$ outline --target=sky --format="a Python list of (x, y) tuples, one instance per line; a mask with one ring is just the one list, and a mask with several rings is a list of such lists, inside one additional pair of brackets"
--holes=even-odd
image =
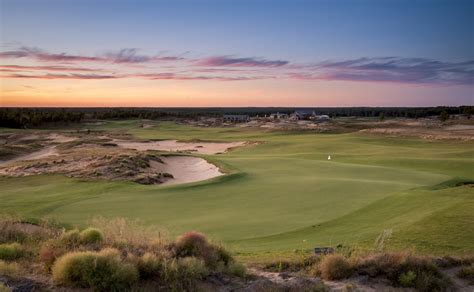
[(0, 0), (0, 106), (91, 106), (190, 107), (223, 106), (284, 106), (293, 107), (474, 105), (474, 1), (448, 0), (398, 0), (316, 0), (310, 1), (248, 0), (159, 0), (155, 1), (133, 0)]

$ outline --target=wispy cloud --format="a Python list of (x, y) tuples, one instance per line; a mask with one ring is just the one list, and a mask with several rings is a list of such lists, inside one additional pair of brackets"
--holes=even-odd
[[(40, 65), (0, 65), (1, 77), (8, 78), (67, 79), (97, 79), (140, 78), (150, 80), (203, 80), (236, 81), (267, 79), (286, 79), (324, 81), (338, 80), (360, 82), (387, 82), (409, 84), (436, 85), (474, 85), (474, 59), (462, 62), (448, 62), (421, 58), (381, 57), (367, 57), (363, 58), (298, 64), (283, 60), (272, 60), (264, 58), (248, 57), (238, 57), (231, 55), (224, 55), (198, 58), (184, 57), (180, 55), (166, 55), (160, 54), (152, 55), (140, 54), (140, 50), (133, 48), (123, 49), (93, 56), (64, 53), (53, 53), (37, 48), (24, 46), (12, 50), (0, 52), (0, 59), (7, 59), (11, 61), (17, 59), (31, 59)], [(91, 65), (76, 66), (77, 63), (87, 63)]]
[(246, 58), (240, 58), (229, 56), (215, 56), (198, 60), (193, 64), (197, 66), (220, 67), (220, 66), (227, 67), (278, 67), (286, 65), (290, 62), (282, 60), (269, 60), (258, 58), (252, 58), (254, 57)]
[(185, 58), (178, 56), (163, 56), (159, 55), (151, 56), (138, 54), (138, 49), (130, 48), (121, 49), (115, 52), (110, 52), (97, 56), (75, 55), (64, 53), (50, 53), (38, 48), (30, 47), (21, 47), (15, 50), (0, 52), (0, 58), (4, 59), (27, 58), (33, 59), (44, 62), (89, 62), (112, 63), (135, 63), (158, 62), (179, 61)]
[(7, 70), (11, 72), (14, 71), (22, 72), (23, 71), (56, 71), (77, 72), (94, 72), (101, 71), (101, 69), (85, 68), (81, 67), (61, 66), (32, 66), (12, 65), (0, 65), (0, 70)]
[(208, 80), (229, 81), (239, 81), (256, 80), (266, 78), (264, 77), (240, 76), (221, 76), (191, 75), (187, 75), (171, 73), (152, 73), (148, 74), (137, 74), (132, 77), (138, 77), (147, 79), (152, 80)]
[(102, 79), (113, 79), (122, 78), (121, 76), (102, 74), (51, 74), (47, 73), (49, 74), (32, 75), (24, 74), (13, 74), (3, 75), (0, 77), (4, 78), (8, 78), (31, 79), (44, 79), (48, 80), (55, 79), (83, 79), (87, 80)]
[(350, 60), (336, 61), (326, 61), (313, 66), (311, 70), (306, 70), (299, 72), (289, 74), (290, 78), (309, 80), (334, 80), (357, 81), (386, 82), (406, 83), (415, 84), (429, 84), (452, 85), (458, 84), (467, 85), (474, 83), (474, 61), (459, 62), (455, 63), (419, 58), (381, 57), (383, 58), (363, 58)]

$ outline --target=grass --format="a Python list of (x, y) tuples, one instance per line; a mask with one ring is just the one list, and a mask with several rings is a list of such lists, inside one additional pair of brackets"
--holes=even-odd
[(316, 246), (335, 246), (339, 244), (371, 249), (379, 233), (390, 230), (391, 237), (385, 244), (390, 249), (408, 249), (431, 254), (461, 254), (473, 252), (474, 233), (465, 231), (474, 225), (474, 188), (470, 185), (457, 186), (448, 182), (474, 180), (474, 149), (472, 142), (447, 141), (431, 141), (405, 138), (391, 138), (351, 133), (347, 134), (316, 134), (309, 132), (267, 132), (260, 130), (233, 128), (200, 128), (161, 122), (155, 128), (139, 128), (140, 120), (107, 122), (90, 128), (94, 130), (127, 132), (141, 139), (157, 139), (241, 141), (253, 141), (264, 142), (257, 145), (236, 149), (226, 154), (203, 156), (232, 174), (205, 182), (171, 187), (146, 186), (125, 182), (83, 181), (50, 175), (15, 178), (0, 178), (0, 208), (2, 212), (30, 217), (49, 216), (66, 223), (83, 226), (96, 214), (109, 218), (118, 217), (139, 218), (143, 223), (163, 226), (175, 235), (191, 230), (199, 230), (222, 242), (244, 259), (252, 260), (293, 255), (293, 250), (308, 250)]

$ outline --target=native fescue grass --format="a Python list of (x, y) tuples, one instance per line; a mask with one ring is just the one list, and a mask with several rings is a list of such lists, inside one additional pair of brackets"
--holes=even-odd
[[(129, 291), (135, 289), (139, 290), (146, 286), (163, 289), (179, 291), (193, 289), (198, 281), (204, 281), (209, 274), (233, 277), (246, 277), (245, 267), (237, 263), (229, 252), (224, 249), (222, 245), (214, 243), (201, 233), (195, 232), (186, 233), (174, 240), (167, 237), (160, 231), (141, 225), (136, 221), (129, 221), (122, 218), (107, 220), (99, 218), (92, 221), (98, 224), (87, 228), (66, 230), (58, 226), (43, 227), (51, 230), (50, 237), (38, 239), (32, 234), (26, 234), (21, 239), (23, 243), (15, 242), (0, 244), (0, 276), (19, 278), (35, 276), (44, 279), (50, 277), (52, 281), (44, 281), (52, 284), (51, 289), (62, 287), (73, 288), (87, 288), (96, 291)], [(25, 225), (21, 220), (14, 222), (10, 220), (11, 226), (21, 232)]]
[(118, 121), (97, 125), (94, 129), (115, 132), (127, 132), (139, 138), (156, 139), (243, 141), (258, 141), (263, 143), (233, 150), (228, 153), (208, 156), (228, 171), (229, 175), (207, 182), (172, 187), (146, 186), (123, 182), (87, 182), (56, 176), (1, 178), (0, 208), (6, 212), (32, 217), (51, 216), (61, 221), (85, 227), (94, 214), (100, 214), (107, 218), (124, 217), (141, 220), (145, 225), (157, 225), (165, 227), (174, 236), (190, 230), (199, 230), (224, 243), (243, 257), (295, 256), (293, 250), (309, 250), (317, 246), (354, 246), (370, 248), (383, 230), (391, 230), (391, 238), (384, 243), (391, 249), (408, 249), (424, 253), (449, 254), (465, 254), (473, 251), (474, 233), (464, 231), (474, 224), (474, 189), (472, 185), (442, 184), (451, 181), (466, 182), (474, 180), (474, 153), (472, 142), (448, 141), (432, 141), (409, 138), (373, 136), (355, 133), (345, 134), (319, 134), (308, 132), (268, 132), (260, 130), (235, 128), (200, 128), (161, 122), (156, 127), (144, 129), (139, 127), (141, 121)]

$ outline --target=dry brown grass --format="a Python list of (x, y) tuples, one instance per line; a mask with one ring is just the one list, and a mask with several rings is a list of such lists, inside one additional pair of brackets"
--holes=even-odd
[(107, 219), (102, 217), (98, 217), (91, 220), (91, 225), (101, 230), (104, 234), (104, 245), (119, 247), (139, 248), (143, 249), (154, 248), (165, 245), (169, 242), (168, 232), (164, 229), (154, 226), (146, 226), (138, 220), (132, 220), (123, 218)]
[(324, 257), (319, 264), (319, 268), (320, 272), (322, 278), (328, 280), (338, 280), (347, 278), (351, 276), (353, 272), (353, 269), (350, 262), (343, 256), (338, 254), (331, 254), (333, 255), (328, 255)]

